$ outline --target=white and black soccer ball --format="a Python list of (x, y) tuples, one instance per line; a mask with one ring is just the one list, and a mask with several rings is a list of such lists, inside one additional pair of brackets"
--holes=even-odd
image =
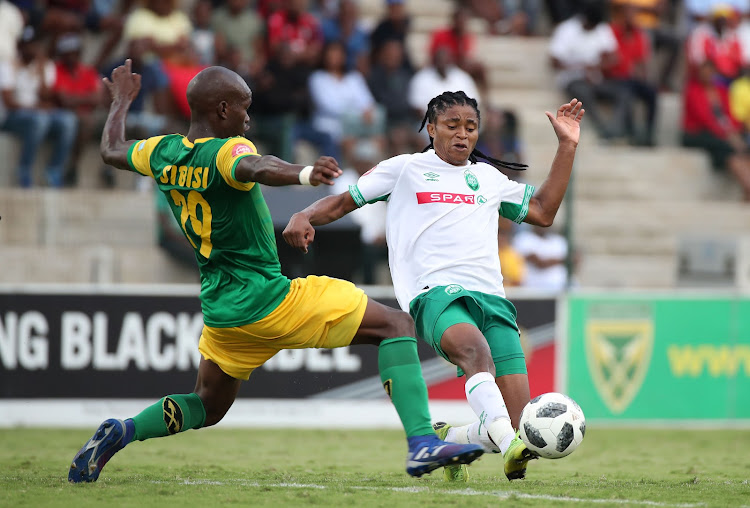
[(550, 392), (538, 396), (530, 401), (522, 411), (520, 419), (520, 436), (528, 448), (543, 457), (553, 459), (565, 457), (574, 451), (581, 443), (585, 434), (585, 418), (580, 406), (568, 396), (557, 392)]

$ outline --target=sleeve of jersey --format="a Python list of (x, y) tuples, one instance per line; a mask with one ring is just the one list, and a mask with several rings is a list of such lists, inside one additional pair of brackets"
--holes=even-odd
[(387, 200), (393, 190), (399, 175), (406, 161), (407, 155), (402, 155), (387, 160), (380, 163), (361, 176), (356, 185), (349, 186), (349, 191), (356, 204), (359, 207), (379, 201)]
[(504, 184), (501, 194), (501, 201), (499, 211), (502, 216), (520, 224), (525, 220), (529, 210), (529, 204), (535, 190), (534, 186), (507, 180)]
[(153, 151), (164, 136), (158, 136), (134, 142), (128, 150), (128, 161), (132, 170), (146, 176), (154, 178), (150, 164), (150, 158)]
[(240, 160), (249, 156), (259, 156), (256, 148), (252, 142), (242, 137), (228, 139), (217, 154), (216, 161), (217, 167), (225, 182), (230, 186), (236, 189), (244, 191), (248, 191), (254, 186), (255, 182), (242, 182), (237, 180), (235, 176), (235, 170)]

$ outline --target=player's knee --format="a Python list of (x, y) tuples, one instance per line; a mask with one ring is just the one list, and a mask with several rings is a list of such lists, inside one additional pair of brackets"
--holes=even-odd
[(495, 367), (490, 350), (487, 345), (468, 343), (446, 352), (454, 363), (460, 367), (470, 376), (469, 373), (490, 372), (494, 377), (495, 371)]
[(388, 338), (401, 337), (415, 337), (415, 330), (414, 323), (410, 315), (405, 312), (397, 310), (393, 310), (389, 318), (388, 328), (384, 332), (383, 340)]

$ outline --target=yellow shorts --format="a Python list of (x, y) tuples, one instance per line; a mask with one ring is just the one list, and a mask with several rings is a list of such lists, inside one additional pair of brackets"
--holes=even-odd
[(354, 337), (362, 321), (367, 304), (367, 297), (363, 291), (350, 282), (328, 277), (309, 276), (292, 280), (288, 295), (270, 314), (256, 322), (238, 327), (222, 328), (204, 326), (199, 344), (199, 351), (205, 359), (213, 361), (226, 373), (234, 378), (247, 380), (254, 369), (262, 365), (282, 349), (322, 348), (334, 348), (348, 346)]

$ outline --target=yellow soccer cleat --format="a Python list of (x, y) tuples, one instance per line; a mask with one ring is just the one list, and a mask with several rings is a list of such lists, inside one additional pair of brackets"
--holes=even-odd
[[(468, 482), (469, 478), (468, 468), (466, 464), (461, 464), (459, 465), (450, 465), (444, 467), (444, 479), (448, 482)], [(441, 440), (445, 441), (448, 431), (452, 426), (444, 422), (438, 422), (433, 425), (433, 429)]]
[(525, 478), (527, 463), (531, 460), (538, 458), (538, 454), (528, 449), (520, 437), (517, 431), (516, 435), (503, 455), (504, 459), (504, 469), (506, 477), (510, 480), (521, 479)]

